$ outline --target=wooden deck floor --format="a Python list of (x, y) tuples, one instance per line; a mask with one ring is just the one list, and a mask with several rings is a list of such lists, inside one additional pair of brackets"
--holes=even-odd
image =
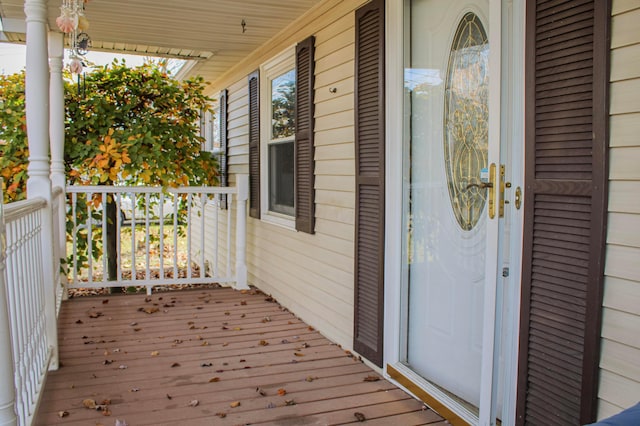
[[(317, 425), (363, 423), (371, 425), (442, 425), (446, 423), (437, 415), (374, 372), (260, 292), (237, 292), (227, 288), (158, 293), (148, 297), (144, 295), (125, 295), (77, 298), (64, 302), (59, 321), (60, 356), (62, 368), (49, 374), (36, 421), (36, 425), (115, 425), (119, 419), (130, 426), (147, 425)], [(92, 399), (98, 408), (86, 408), (83, 403), (92, 407)]]

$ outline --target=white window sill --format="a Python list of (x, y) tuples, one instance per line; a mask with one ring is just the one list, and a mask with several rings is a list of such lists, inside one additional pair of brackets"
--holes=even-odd
[(284, 228), (289, 230), (296, 231), (295, 226), (295, 217), (269, 211), (265, 213), (262, 213), (261, 218), (262, 221)]

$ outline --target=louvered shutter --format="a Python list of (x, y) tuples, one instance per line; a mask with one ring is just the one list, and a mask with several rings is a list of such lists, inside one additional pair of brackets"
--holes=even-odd
[(356, 213), (355, 236), (355, 294), (354, 349), (378, 366), (382, 366), (383, 356), (382, 345), (383, 339), (384, 227), (385, 220), (384, 209), (385, 194), (384, 189), (385, 136), (384, 87), (384, 0), (374, 0), (356, 11), (355, 82), (355, 143), (356, 165)]
[[(228, 91), (225, 89), (220, 92), (219, 99), (219, 130), (220, 142), (219, 165), (219, 175), (220, 186), (224, 187), (228, 186), (228, 139), (227, 124), (228, 120), (227, 107), (227, 101)], [(227, 194), (220, 194), (220, 204), (221, 208), (226, 209), (227, 207)]]
[(527, 4), (526, 77), (526, 109), (525, 218), (517, 420), (517, 424), (577, 425), (594, 421), (597, 405), (597, 384), (605, 234), (608, 130), (608, 2), (599, 0), (529, 0)]
[(296, 230), (308, 233), (314, 234), (315, 215), (314, 168), (314, 75), (314, 46), (315, 38), (311, 36), (298, 44), (296, 48), (296, 116), (295, 121), (296, 125), (295, 140), (295, 202)]
[(252, 218), (260, 218), (260, 149), (259, 96), (259, 72), (256, 71), (248, 76), (249, 118), (249, 187), (250, 191), (249, 200), (249, 213)]

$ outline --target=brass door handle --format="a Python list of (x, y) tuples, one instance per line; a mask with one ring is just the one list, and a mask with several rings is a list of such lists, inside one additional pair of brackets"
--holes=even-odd
[(521, 206), (522, 200), (522, 191), (520, 186), (519, 185), (516, 189), (515, 194), (515, 208), (519, 210)]
[(493, 188), (493, 183), (491, 182), (483, 182), (479, 183), (474, 183), (467, 185), (465, 189), (468, 190), (473, 187), (478, 187), (479, 189), (492, 188)]

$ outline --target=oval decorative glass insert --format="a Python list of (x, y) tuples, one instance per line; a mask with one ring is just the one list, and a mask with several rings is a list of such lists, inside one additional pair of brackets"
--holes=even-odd
[(488, 67), (489, 45), (486, 32), (478, 16), (470, 12), (463, 17), (457, 28), (450, 52), (445, 84), (444, 105), (444, 157), (448, 188), (451, 204), (457, 221), (463, 230), (472, 230), (478, 222), (486, 203), (487, 190), (480, 186), (482, 169), (487, 167), (488, 135), (488, 96), (489, 84)]

